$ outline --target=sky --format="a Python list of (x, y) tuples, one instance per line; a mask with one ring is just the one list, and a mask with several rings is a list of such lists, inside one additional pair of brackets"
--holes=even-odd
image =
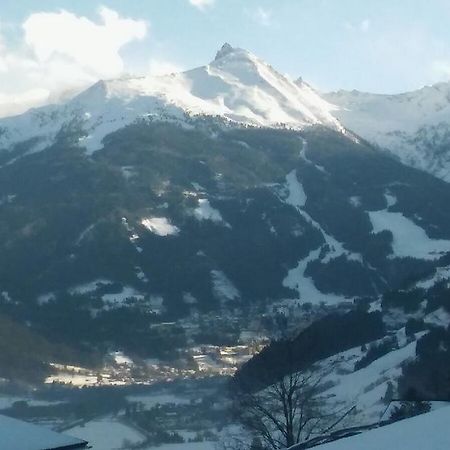
[(0, 117), (21, 112), (27, 107), (42, 104), (91, 84), (100, 79), (109, 79), (131, 74), (141, 75), (166, 73), (192, 68), (209, 63), (224, 42), (246, 49), (265, 60), (282, 73), (294, 79), (301, 77), (320, 90), (354, 89), (380, 93), (404, 92), (437, 82), (450, 80), (450, 0), (102, 0), (17, 0), (0, 2)]

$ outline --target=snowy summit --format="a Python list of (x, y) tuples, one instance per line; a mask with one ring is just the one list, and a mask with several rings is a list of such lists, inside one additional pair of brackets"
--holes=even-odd
[(80, 122), (85, 135), (80, 141), (91, 152), (102, 147), (102, 139), (108, 134), (141, 118), (150, 118), (154, 120), (169, 120), (184, 121), (187, 116), (218, 116), (233, 123), (266, 127), (287, 127), (299, 129), (309, 125), (322, 124), (338, 130), (343, 130), (338, 121), (331, 113), (333, 106), (323, 99), (306, 83), (295, 83), (275, 70), (268, 64), (248, 51), (225, 44), (218, 52), (215, 59), (208, 65), (184, 72), (165, 75), (100, 81), (76, 97), (62, 105), (52, 105), (28, 111), (20, 116), (0, 120), (0, 128), (4, 131), (0, 136), (0, 149), (9, 149), (13, 144), (37, 137), (40, 142), (32, 151), (38, 151), (51, 143), (62, 126)]

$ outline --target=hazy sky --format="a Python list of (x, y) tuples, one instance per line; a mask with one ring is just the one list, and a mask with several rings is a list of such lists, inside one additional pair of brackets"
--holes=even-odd
[(409, 90), (439, 81), (450, 80), (450, 0), (104, 0), (20, 0), (0, 2), (0, 115), (16, 112), (26, 105), (46, 101), (50, 93), (94, 82), (100, 78), (113, 78), (125, 73), (157, 73), (190, 68), (208, 63), (224, 42), (250, 50), (270, 63), (281, 72), (295, 78), (300, 76), (322, 90), (349, 89), (391, 93)]

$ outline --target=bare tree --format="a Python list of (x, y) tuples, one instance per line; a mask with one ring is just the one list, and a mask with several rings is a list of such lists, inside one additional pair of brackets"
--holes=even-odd
[[(342, 421), (349, 411), (333, 411), (327, 410), (325, 400), (322, 394), (324, 387), (324, 378), (330, 370), (312, 369), (307, 371), (297, 371), (284, 376), (274, 383), (262, 389), (255, 392), (250, 389), (241, 389), (236, 392), (235, 401), (237, 416), (242, 425), (251, 432), (255, 439), (254, 442), (261, 442), (260, 450), (270, 449), (275, 450), (288, 448), (296, 444), (307, 443), (312, 437), (328, 433)], [(257, 448), (254, 443), (252, 448)]]

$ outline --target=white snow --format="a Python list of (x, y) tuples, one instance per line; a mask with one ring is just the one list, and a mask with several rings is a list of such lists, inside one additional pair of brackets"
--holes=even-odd
[(10, 295), (8, 291), (1, 291), (0, 294), (0, 298), (6, 302), (7, 303), (13, 303), (13, 300)]
[(180, 231), (178, 227), (172, 225), (168, 219), (164, 217), (157, 217), (152, 218), (145, 218), (141, 220), (141, 224), (147, 229), (153, 233), (159, 236), (165, 236), (178, 235)]
[(54, 449), (77, 445), (81, 444), (83, 440), (87, 440), (83, 436), (79, 439), (67, 435), (54, 432), (44, 427), (38, 426), (12, 418), (6, 416), (0, 415), (0, 435), (1, 443), (0, 445), (2, 450), (31, 450)]
[(128, 180), (135, 176), (136, 176), (137, 172), (134, 166), (122, 166), (121, 169), (122, 174), (125, 179)]
[(145, 283), (148, 283), (148, 278), (140, 266), (136, 266), (135, 269), (136, 273), (136, 277), (141, 281)]
[(282, 186), (275, 185), (275, 190), (281, 201), (291, 205), (297, 210), (302, 217), (321, 233), (328, 248), (326, 256), (322, 260), (323, 262), (327, 262), (334, 258), (338, 257), (344, 254), (351, 260), (362, 261), (362, 256), (356, 253), (350, 252), (344, 249), (343, 244), (337, 240), (323, 229), (320, 224), (316, 221), (303, 209), (306, 204), (307, 197), (302, 186), (298, 180), (295, 171), (291, 171), (286, 178), (286, 184)]
[(92, 445), (94, 450), (115, 450), (127, 448), (123, 446), (124, 442), (127, 445), (135, 445), (144, 441), (145, 436), (127, 425), (111, 418), (105, 418), (88, 422), (83, 426), (78, 426), (67, 431), (75, 436), (78, 436), (88, 441)]
[(304, 190), (302, 184), (298, 181), (296, 171), (292, 170), (286, 177), (286, 183), (288, 194), (285, 202), (297, 208), (301, 208), (305, 206), (307, 198)]
[(387, 207), (389, 208), (393, 206), (397, 203), (397, 198), (392, 194), (388, 192), (387, 191), (384, 195), (385, 199), (386, 199)]
[(444, 280), (450, 280), (450, 266), (446, 266), (444, 267), (438, 267), (433, 275), (430, 277), (417, 283), (417, 287), (427, 289), (431, 288), (433, 286), (437, 283)]
[[(387, 405), (383, 400), (390, 382), (395, 392), (397, 385), (397, 381), (402, 372), (402, 364), (415, 358), (416, 350), (416, 340), (408, 343), (400, 334), (399, 344), (400, 348), (392, 351), (375, 360), (366, 367), (356, 371), (354, 369), (355, 364), (365, 353), (359, 346), (335, 355), (320, 362), (317, 366), (327, 373), (322, 382), (324, 386), (329, 386), (322, 393), (324, 401), (332, 411), (341, 408), (347, 410), (356, 405), (356, 414), (349, 418), (349, 423), (345, 426), (365, 425), (377, 422), (381, 417)], [(424, 333), (416, 333), (416, 339), (420, 338)], [(370, 347), (370, 343), (366, 346)]]
[(92, 223), (94, 224), (89, 225), (86, 229), (81, 232), (77, 240), (76, 241), (76, 245), (79, 245), (89, 233), (93, 230), (96, 225), (96, 223)]
[(50, 302), (51, 301), (56, 299), (56, 297), (54, 293), (46, 293), (38, 296), (37, 300), (37, 304), (41, 306)]
[(194, 305), (198, 303), (198, 300), (189, 292), (184, 292), (183, 295), (183, 302), (188, 305)]
[(361, 201), (361, 197), (359, 196), (352, 196), (349, 198), (349, 202), (353, 207), (357, 208), (360, 207), (362, 203)]
[(318, 450), (378, 450), (382, 449), (403, 450), (448, 450), (450, 447), (450, 433), (448, 429), (448, 425), (450, 420), (450, 407), (444, 407), (434, 411), (365, 432), (361, 434), (326, 444), (317, 447)]
[(126, 395), (127, 402), (138, 403), (142, 404), (145, 409), (150, 409), (158, 405), (165, 405), (169, 404), (182, 405), (186, 405), (190, 403), (190, 399), (186, 397), (178, 396), (174, 394), (168, 393), (157, 393), (153, 394), (149, 393), (150, 394), (146, 394)]
[(222, 302), (236, 300), (240, 298), (240, 294), (238, 290), (232, 282), (226, 275), (223, 271), (217, 270), (211, 270), (211, 277), (213, 285), (213, 292), (216, 298)]
[(450, 313), (443, 308), (442, 307), (432, 312), (425, 316), (424, 321), (425, 323), (441, 327), (448, 327), (450, 324)]
[(416, 91), (394, 95), (383, 95), (352, 91), (340, 91), (324, 95), (325, 99), (336, 105), (333, 114), (346, 128), (350, 129), (371, 142), (399, 157), (402, 162), (417, 168), (425, 170), (450, 182), (450, 157), (448, 152), (434, 151), (441, 146), (448, 146), (450, 127), (450, 83), (439, 83), (432, 86), (427, 86)]
[(128, 286), (123, 286), (122, 291), (115, 293), (109, 293), (105, 294), (101, 297), (107, 308), (119, 307), (124, 305), (127, 299), (133, 298), (139, 301), (143, 301), (146, 296), (132, 287)]
[(31, 397), (23, 396), (6, 396), (0, 395), (0, 409), (6, 409), (11, 407), (17, 402), (26, 402), (28, 406), (45, 406), (61, 404), (62, 402), (57, 401), (37, 400)]
[(289, 270), (287, 275), (283, 282), (283, 286), (296, 290), (300, 300), (318, 305), (322, 303), (326, 304), (343, 302), (347, 299), (343, 296), (330, 293), (326, 294), (317, 289), (313, 280), (305, 275), (305, 273), (308, 263), (318, 259), (321, 251), (320, 248), (310, 252), (308, 256), (300, 261), (296, 267)]
[(127, 356), (121, 351), (116, 351), (111, 354), (116, 364), (121, 365), (125, 365), (132, 366), (134, 363), (132, 359)]
[(299, 181), (295, 170), (287, 174), (285, 184), (281, 186), (275, 184), (275, 191), (281, 201), (294, 207), (304, 219), (321, 233), (326, 243), (319, 248), (311, 251), (307, 257), (299, 261), (296, 267), (289, 270), (287, 276), (283, 281), (283, 285), (297, 291), (300, 299), (309, 302), (316, 304), (325, 303), (327, 304), (345, 301), (345, 297), (331, 293), (329, 294), (322, 293), (314, 284), (313, 280), (305, 275), (306, 268), (309, 262), (320, 259), (323, 263), (327, 263), (333, 259), (338, 257), (344, 255), (350, 260), (362, 262), (362, 255), (345, 250), (343, 244), (338, 241), (324, 230), (319, 223), (312, 218), (304, 209), (307, 200), (307, 196), (302, 185)]
[(429, 260), (438, 259), (446, 252), (450, 251), (450, 241), (434, 239), (429, 238), (424, 230), (402, 214), (398, 212), (390, 212), (386, 210), (372, 211), (368, 213), (371, 221), (374, 233), (378, 233), (384, 230), (390, 230), (393, 236), (392, 250), (395, 257), (410, 257)]
[(191, 182), (191, 184), (194, 188), (195, 189), (200, 192), (205, 190), (199, 183), (195, 182)]
[(213, 222), (217, 224), (220, 224), (229, 228), (231, 227), (223, 218), (219, 210), (216, 209), (211, 206), (208, 199), (198, 199), (198, 207), (194, 209), (194, 216), (200, 221), (204, 220), (208, 220)]
[(105, 286), (112, 284), (112, 281), (104, 279), (98, 279), (84, 284), (78, 285), (73, 287), (68, 290), (71, 295), (83, 295), (91, 293), (97, 291), (100, 287)]
[(158, 295), (151, 295), (149, 298), (149, 303), (150, 311), (155, 314), (162, 314), (166, 309), (164, 305), (164, 299), (162, 296)]
[(306, 83), (296, 84), (276, 71), (265, 62), (245, 50), (232, 48), (208, 65), (182, 73), (134, 78), (125, 78), (99, 82), (62, 105), (51, 105), (29, 111), (19, 116), (0, 119), (0, 128), (6, 130), (0, 137), (0, 149), (7, 149), (16, 143), (37, 137), (37, 143), (29, 152), (40, 151), (53, 141), (63, 124), (78, 122), (81, 135), (79, 143), (90, 153), (102, 148), (102, 141), (105, 136), (139, 119), (174, 121), (189, 127), (189, 117), (202, 116), (219, 116), (232, 123), (257, 126), (302, 128), (314, 124), (323, 124), (343, 132), (343, 128), (331, 113), (333, 106), (323, 99)]
[(398, 377), (401, 373), (401, 364), (410, 359), (415, 358), (416, 345), (415, 341), (398, 350), (392, 351), (371, 363), (369, 366), (349, 374), (338, 377), (336, 386), (328, 391), (328, 393), (347, 403), (356, 403), (363, 413), (367, 415), (368, 411), (381, 400), (386, 391), (386, 386), (387, 380), (395, 383)]

